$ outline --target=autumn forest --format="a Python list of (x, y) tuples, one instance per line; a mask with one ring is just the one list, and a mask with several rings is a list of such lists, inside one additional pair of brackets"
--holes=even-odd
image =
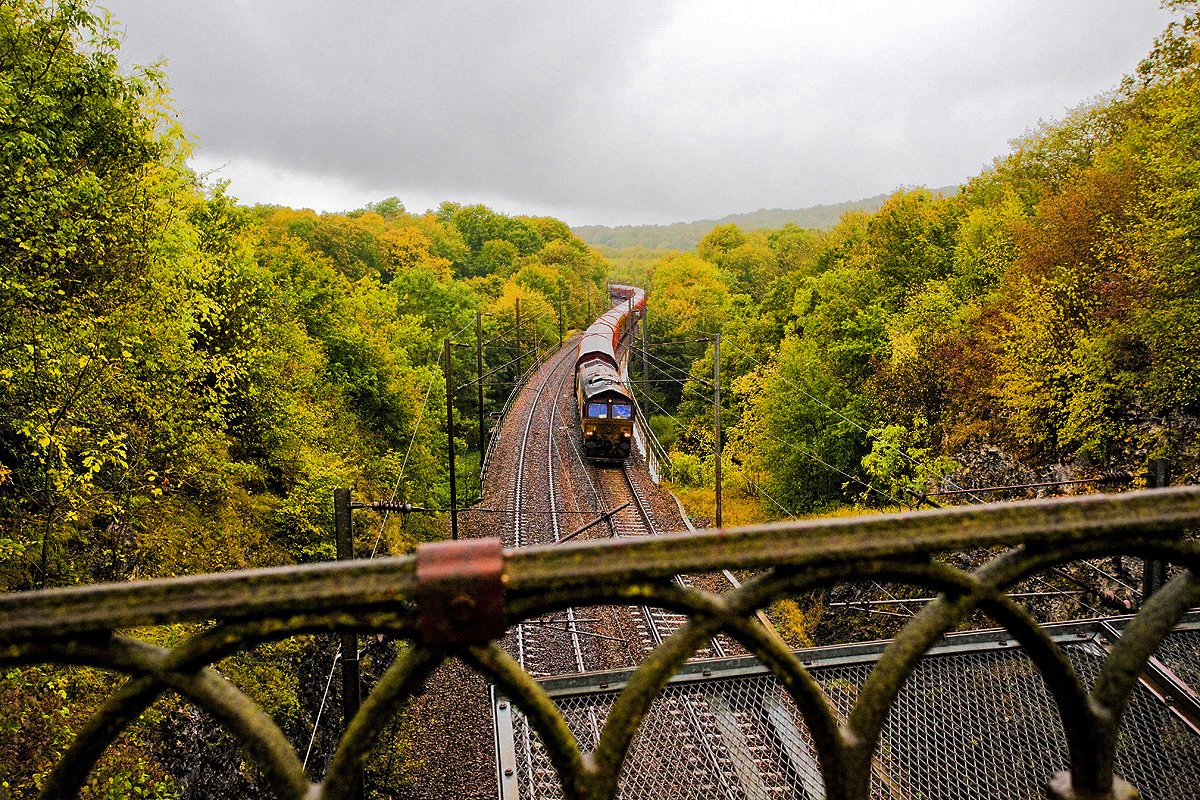
[[(645, 385), (651, 426), (672, 455), (671, 484), (702, 504), (713, 493), (712, 336), (721, 333), (725, 493), (740, 500), (744, 522), (859, 509), (892, 509), (948, 485), (986, 486), (1002, 476), (1087, 477), (1112, 469), (1142, 470), (1151, 457), (1172, 457), (1180, 481), (1195, 482), (1200, 463), (1200, 16), (1193, 2), (1119, 88), (1015, 139), (1011, 151), (951, 194), (903, 187), (873, 213), (849, 212), (828, 229), (713, 227), (692, 251), (592, 247), (562, 222), (451, 202), (419, 213), (394, 197), (342, 214), (238, 203), (223, 185), (187, 167), (191, 137), (175, 123), (167, 75), (153, 68), (118, 70), (113, 22), (69, 2), (14, 1), (0, 4), (0, 592), (322, 561), (333, 557), (332, 489), (352, 485), (364, 496), (397, 496), (430, 509), (449, 507), (443, 339), (471, 345), (452, 351), (460, 385), (475, 376), (475, 315), (483, 320), (486, 426), (533, 359), (588, 323), (606, 303), (606, 280), (647, 288), (648, 348), (631, 359), (635, 391)], [(36, 784), (108, 685), (100, 672), (10, 669), (0, 687), (0, 778), (16, 798)], [(175, 797), (170, 768), (147, 756), (182, 712), (168, 706), (109, 754), (88, 790), (96, 797)], [(298, 716), (297, 680), (315, 668), (313, 644), (279, 643), (274, 659), (234, 659), (222, 667), (282, 723)], [(479, 490), (479, 410), (474, 389), (455, 394), (460, 502)], [(380, 551), (398, 555), (445, 534), (442, 516), (415, 516), (383, 532)], [(394, 774), (373, 776), (376, 785), (404, 782), (403, 736), (396, 736)]]

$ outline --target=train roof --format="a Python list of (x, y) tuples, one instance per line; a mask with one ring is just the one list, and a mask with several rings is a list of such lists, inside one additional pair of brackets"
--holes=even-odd
[(616, 284), (610, 284), (609, 289), (611, 294), (616, 294), (626, 300), (632, 297), (634, 300), (634, 307), (640, 309), (644, 304), (644, 299), (645, 293), (643, 289), (635, 286)]
[(595, 359), (604, 361), (616, 367), (618, 363), (616, 358), (617, 334), (622, 318), (630, 312), (631, 307), (639, 312), (645, 307), (644, 290), (638, 287), (614, 284), (609, 287), (611, 293), (624, 299), (595, 321), (585, 332), (580, 342), (576, 361), (576, 365)]
[(631, 393), (622, 381), (616, 369), (601, 361), (587, 362), (579, 368), (578, 382), (586, 402), (596, 399), (621, 399), (632, 402)]
[(617, 364), (614, 346), (615, 327), (604, 322), (598, 321), (588, 328), (580, 342), (576, 364), (580, 364), (593, 359), (602, 359), (615, 367)]

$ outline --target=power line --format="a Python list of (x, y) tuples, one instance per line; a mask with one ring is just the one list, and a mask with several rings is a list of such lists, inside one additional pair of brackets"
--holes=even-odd
[[(863, 433), (871, 442), (877, 442), (885, 448), (894, 452), (910, 463), (936, 476), (947, 485), (957, 489), (961, 487), (933, 468), (918, 461), (906, 452), (875, 435), (861, 424), (829, 405), (789, 379), (776, 369), (775, 375), (798, 392)], [(736, 350), (760, 368), (767, 369), (767, 365), (739, 346), (731, 339), (727, 339), (727, 344)], [(710, 337), (715, 334), (688, 325), (680, 330)], [(975, 502), (983, 502), (980, 498), (966, 491)]]
[[(869, 483), (845, 472), (795, 444), (782, 439), (763, 429), (759, 431), (769, 438), (791, 448), (809, 458), (824, 467), (840, 475), (850, 481), (878, 494), (897, 506), (903, 505), (900, 501)], [(645, 398), (682, 428), (682, 423), (651, 398)], [(710, 399), (705, 395), (681, 382), (685, 392), (690, 392), (704, 399)], [(739, 416), (731, 409), (726, 409), (723, 404), (722, 413), (728, 411), (735, 416)], [(741, 470), (736, 470), (745, 477)], [(695, 379), (699, 382), (705, 382), (700, 379)], [(787, 511), (780, 505), (781, 510)]]
[[(761, 494), (787, 515), (795, 518), (796, 516), (759, 486), (736, 465), (731, 463), (731, 467)], [(682, 427), (682, 423), (651, 398), (645, 398), (658, 409), (671, 419), (678, 426)], [(715, 455), (715, 448), (710, 451)]]

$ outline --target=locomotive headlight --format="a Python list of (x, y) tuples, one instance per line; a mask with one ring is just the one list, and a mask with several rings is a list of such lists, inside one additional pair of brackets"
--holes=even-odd
[(593, 436), (595, 432), (596, 431), (590, 430), (584, 432), (585, 437), (586, 436)]
[(631, 432), (626, 431), (622, 433), (625, 438), (630, 438), (631, 436)]

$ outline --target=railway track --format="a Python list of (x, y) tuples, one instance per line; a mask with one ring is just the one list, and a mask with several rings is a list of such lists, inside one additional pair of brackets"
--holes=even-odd
[[(619, 509), (610, 517), (612, 534), (616, 538), (633, 538), (658, 535), (658, 530), (641, 486), (632, 473), (632, 469), (627, 462), (611, 467), (593, 467), (601, 494), (608, 508)], [(648, 653), (687, 622), (687, 617), (661, 608), (642, 606), (638, 610), (637, 629), (644, 652)], [(718, 637), (695, 654), (694, 658), (722, 658), (728, 655), (731, 648), (722, 637)], [(717, 581), (717, 586), (708, 585), (701, 587), (718, 593), (734, 587), (727, 581)], [(696, 587), (695, 580), (687, 576), (676, 576), (674, 580), (682, 586)]]
[[(523, 391), (532, 396), (518, 406), (524, 413), (515, 463), (515, 475), (508, 502), (511, 513), (507, 515), (504, 534), (505, 546), (522, 547), (558, 542), (560, 523), (556, 493), (553, 438), (553, 422), (557, 405), (553, 400), (572, 375), (573, 360), (568, 347), (552, 358)], [(586, 662), (585, 646), (573, 608), (564, 615), (557, 614), (517, 625), (506, 639), (506, 644), (524, 669), (536, 677), (546, 676), (584, 670)]]
[[(574, 353), (569, 347), (548, 361), (515, 402), (520, 428), (508, 451), (513, 452), (504, 537), (506, 546), (519, 547), (556, 543), (568, 538), (629, 538), (658, 535), (663, 522), (648, 494), (653, 490), (632, 464), (596, 465), (583, 458), (578, 440), (579, 421), (572, 390)], [(516, 626), (503, 643), (531, 675), (541, 677), (633, 667), (686, 622), (687, 618), (664, 609), (645, 606), (573, 608)], [(706, 693), (671, 698), (646, 721), (660, 730), (655, 739), (668, 745), (642, 750), (630, 765), (647, 774), (662, 772), (654, 765), (684, 758), (692, 769), (694, 786), (661, 788), (672, 797), (741, 797), (734, 753), (745, 753), (756, 735), (749, 722), (740, 720)], [(540, 742), (519, 714), (509, 714), (505, 726), (511, 733), (520, 788), (512, 797), (541, 798), (562, 796), (558, 781)], [(595, 747), (608, 710), (597, 706), (575, 710), (568, 717), (582, 745)], [(677, 576), (676, 581), (718, 593), (730, 589), (733, 575)], [(695, 654), (695, 658), (719, 658), (744, 652), (734, 643), (720, 636)]]

